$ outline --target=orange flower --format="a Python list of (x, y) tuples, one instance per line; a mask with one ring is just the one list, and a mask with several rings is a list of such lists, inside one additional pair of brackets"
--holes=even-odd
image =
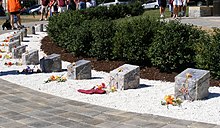
[(51, 76), (50, 77), (51, 80), (56, 80), (56, 76), (53, 75)]
[(173, 104), (174, 97), (170, 95), (166, 95), (164, 98), (164, 99), (166, 102), (166, 104)]

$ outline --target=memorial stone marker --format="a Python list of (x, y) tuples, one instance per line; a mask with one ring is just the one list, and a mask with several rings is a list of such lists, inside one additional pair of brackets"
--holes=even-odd
[(128, 64), (125, 64), (119, 67), (120, 68), (114, 69), (114, 70), (110, 72), (110, 84), (111, 88), (113, 86), (117, 88), (119, 90), (133, 89), (138, 87), (139, 86), (140, 76), (140, 70), (139, 66), (132, 65)]
[(27, 65), (32, 65), (30, 64), (35, 65), (39, 64), (39, 57), (38, 50), (29, 50), (31, 51), (26, 51), (26, 52), (22, 54), (22, 64)]
[(91, 61), (85, 60), (80, 60), (75, 63), (73, 63), (67, 66), (68, 74), (67, 73), (68, 78), (73, 79), (81, 80), (82, 79), (90, 79), (91, 77)]
[(40, 59), (40, 66), (42, 70), (42, 72), (54, 72), (61, 71), (62, 69), (62, 67), (61, 58), (59, 54), (52, 54), (50, 55), (46, 56), (48, 57), (42, 57), (44, 58)]
[(12, 48), (16, 48), (16, 47), (20, 46), (20, 41), (18, 40), (14, 40), (13, 42), (9, 42), (8, 45), (8, 49), (9, 47), (8, 51), (11, 52), (12, 52)]
[(26, 52), (26, 49), (27, 45), (21, 45), (17, 47), (12, 49), (12, 58), (16, 59), (21, 58), (22, 58), (22, 54)]
[(176, 98), (180, 98), (183, 100), (197, 100), (202, 99), (208, 96), (209, 95), (208, 88), (209, 88), (210, 72), (206, 70), (195, 69), (191, 68), (188, 68), (182, 72), (175, 77), (175, 96)]

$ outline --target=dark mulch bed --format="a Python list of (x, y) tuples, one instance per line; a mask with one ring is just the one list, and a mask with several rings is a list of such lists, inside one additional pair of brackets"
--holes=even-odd
[[(70, 53), (69, 53), (64, 49), (60, 47), (53, 43), (51, 39), (47, 36), (43, 38), (44, 39), (40, 42), (42, 43), (41, 49), (48, 55), (55, 53), (60, 54), (61, 54), (61, 59), (65, 61), (71, 62), (75, 62), (78, 60), (83, 59), (90, 60), (92, 63), (92, 68), (95, 70), (100, 71), (104, 71), (109, 72), (114, 69), (124, 64), (126, 62), (120, 61), (112, 61), (98, 60), (95, 58), (89, 58), (75, 57)], [(174, 72), (170, 73), (160, 72), (157, 68), (153, 67), (141, 67), (141, 78), (145, 79), (154, 80), (160, 80), (165, 81), (174, 82), (174, 77), (179, 73)], [(212, 78), (211, 82), (211, 86), (219, 86), (220, 82), (220, 81), (214, 80)]]

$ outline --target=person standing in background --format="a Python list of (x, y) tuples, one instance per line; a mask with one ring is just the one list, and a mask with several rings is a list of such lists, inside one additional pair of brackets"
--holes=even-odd
[(171, 17), (173, 17), (173, 0), (169, 0), (169, 9)]
[(48, 12), (48, 5), (50, 1), (48, 0), (41, 0), (41, 17), (40, 21), (44, 20), (43, 19), (44, 14), (45, 16), (45, 20), (47, 20)]
[(22, 28), (21, 22), (20, 13), (21, 6), (19, 0), (7, 0), (7, 6), (8, 12), (10, 16), (10, 23), (12, 27), (12, 29), (17, 29), (14, 25), (14, 16), (17, 16), (18, 20), (18, 26), (19, 24), (18, 28)]
[(178, 15), (181, 9), (182, 4), (182, 0), (174, 0), (173, 3), (174, 10), (173, 11), (174, 15), (173, 13), (173, 18), (176, 18), (180, 15)]
[(185, 17), (186, 16), (186, 12), (187, 2), (188, 4), (189, 0), (183, 0), (182, 7), (182, 9), (181, 16)]
[(160, 18), (164, 18), (166, 16), (164, 14), (167, 2), (166, 4), (166, 0), (158, 0), (158, 4), (160, 8)]
[(58, 12), (61, 13), (66, 11), (67, 9), (67, 0), (57, 0), (58, 6)]
[(76, 6), (76, 10), (78, 10), (79, 6), (79, 0), (74, 0), (74, 2)]

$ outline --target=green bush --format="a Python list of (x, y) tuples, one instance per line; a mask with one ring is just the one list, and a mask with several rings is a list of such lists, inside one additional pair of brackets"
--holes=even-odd
[(55, 43), (62, 47), (67, 49), (70, 52), (77, 56), (87, 56), (88, 54), (88, 49), (90, 49), (90, 43), (93, 39), (91, 37), (90, 26), (91, 28), (90, 21), (86, 20), (84, 16), (79, 12), (72, 11), (74, 12), (63, 13), (57, 16), (55, 16), (49, 19), (48, 29), (48, 34), (52, 39)]
[(196, 57), (197, 68), (200, 68), (210, 70), (211, 73), (213, 78), (220, 78), (220, 64), (218, 58), (220, 58), (220, 29), (214, 29), (214, 33), (216, 33), (210, 37), (208, 34), (202, 39), (204, 40), (200, 42), (196, 47), (197, 54)]
[(99, 59), (111, 59), (112, 57), (112, 51), (113, 43), (112, 39), (115, 33), (114, 28), (113, 29), (114, 25), (113, 22), (110, 20), (93, 20), (92, 23), (91, 30), (92, 34), (92, 38), (94, 39), (91, 43), (90, 56), (95, 57), (97, 57)]
[(114, 42), (113, 51), (114, 58), (125, 60), (132, 62), (141, 63), (147, 60), (148, 60), (147, 54), (149, 45), (152, 41), (152, 37), (154, 37), (154, 32), (157, 28), (158, 21), (154, 19), (150, 19), (149, 17), (135, 17), (133, 18), (129, 18), (118, 21), (117, 25), (115, 26), (116, 30), (115, 36), (113, 39)]
[(177, 70), (175, 69), (183, 70), (188, 67), (194, 67), (195, 63), (194, 60), (195, 55), (194, 46), (200, 39), (204, 37), (204, 32), (198, 29), (191, 25), (182, 24), (179, 22), (175, 21), (171, 21), (167, 23), (163, 22), (160, 23), (160, 27), (154, 37), (153, 43), (151, 45), (149, 49), (149, 53), (148, 54), (152, 64), (157, 67), (161, 69), (161, 70), (168, 71)]

